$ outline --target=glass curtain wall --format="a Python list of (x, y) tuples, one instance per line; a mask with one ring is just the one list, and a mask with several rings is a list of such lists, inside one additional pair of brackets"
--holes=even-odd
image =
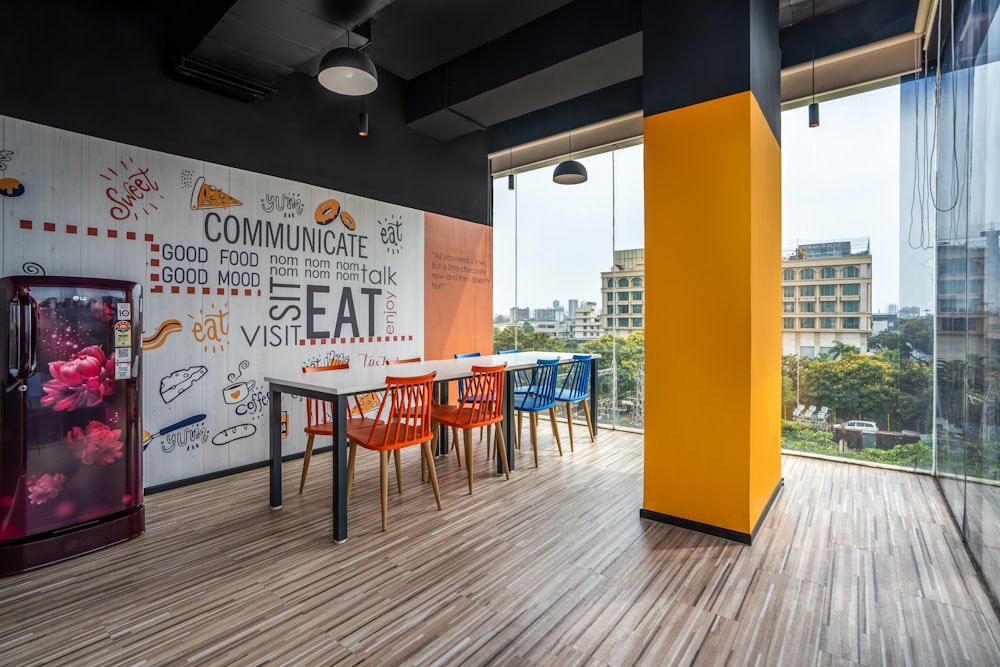
[(577, 185), (560, 185), (552, 182), (553, 165), (516, 173), (512, 190), (506, 175), (493, 181), (494, 273), (494, 349), (546, 350), (601, 354), (598, 364), (598, 424), (607, 427), (642, 428), (645, 309), (642, 144), (618, 147), (577, 159), (588, 169), (588, 181)]
[(936, 350), (936, 401), (935, 428), (939, 484), (972, 553), (995, 597), (1000, 593), (1000, 187), (996, 186), (1000, 165), (1000, 48), (1000, 22), (996, 1), (981, 3), (958, 3), (965, 9), (939, 19), (947, 34), (956, 35), (955, 26), (962, 26), (961, 38), (939, 52), (940, 71), (908, 85), (916, 124), (928, 138), (917, 167), (930, 175), (925, 204), (926, 217), (936, 221), (935, 245), (937, 270), (934, 339)]

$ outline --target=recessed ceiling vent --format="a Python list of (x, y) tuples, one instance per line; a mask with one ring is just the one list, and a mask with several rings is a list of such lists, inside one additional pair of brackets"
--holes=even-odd
[(221, 95), (243, 102), (251, 102), (255, 100), (266, 100), (273, 96), (276, 89), (261, 82), (246, 78), (223, 68), (189, 57), (181, 57), (177, 61), (171, 73), (173, 78)]

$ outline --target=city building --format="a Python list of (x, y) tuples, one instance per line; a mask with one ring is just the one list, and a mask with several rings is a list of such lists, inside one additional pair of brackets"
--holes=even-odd
[(601, 272), (603, 315), (606, 332), (620, 336), (627, 336), (634, 332), (644, 330), (645, 308), (645, 294), (644, 279), (645, 273), (644, 248), (620, 250), (614, 251), (614, 264), (610, 271)]
[(782, 353), (810, 357), (818, 356), (832, 349), (835, 341), (854, 346), (863, 351), (867, 351), (867, 339), (872, 333), (872, 259), (867, 238), (851, 241), (839, 241), (799, 245), (782, 260)]
[(987, 295), (986, 286), (1000, 285), (1000, 230), (982, 232), (981, 237), (971, 239), (966, 243), (940, 243), (937, 247), (937, 355), (943, 360), (963, 359), (967, 354), (981, 356), (988, 355), (1000, 336), (1000, 297)]
[(588, 301), (581, 304), (573, 300), (569, 302), (574, 306), (573, 316), (571, 320), (571, 329), (569, 333), (569, 338), (579, 342), (584, 342), (600, 338), (604, 333), (601, 313), (597, 303)]
[(530, 315), (529, 308), (525, 307), (511, 307), (509, 313), (510, 313), (509, 317), (512, 322), (522, 322), (530, 319)]

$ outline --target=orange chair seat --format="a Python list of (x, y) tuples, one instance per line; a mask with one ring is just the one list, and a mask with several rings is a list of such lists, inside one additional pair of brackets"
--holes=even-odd
[(368, 449), (376, 451), (392, 451), (419, 444), (428, 440), (427, 436), (408, 439), (395, 440), (387, 435), (391, 432), (390, 425), (384, 422), (375, 423), (374, 419), (366, 418), (367, 424), (356, 426), (353, 420), (347, 430), (347, 436), (349, 440)]

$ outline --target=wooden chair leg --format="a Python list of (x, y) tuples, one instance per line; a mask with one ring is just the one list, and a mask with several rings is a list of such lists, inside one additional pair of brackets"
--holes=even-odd
[(451, 428), (452, 438), (452, 446), (455, 451), (456, 456), (458, 464), (461, 468), (462, 463), (461, 458), (459, 445), (458, 432), (456, 427), (452, 426)]
[(381, 508), (382, 530), (387, 531), (387, 516), (388, 494), (388, 458), (389, 452), (385, 450), (379, 451), (380, 459), (380, 484)]
[(355, 443), (351, 442), (349, 450), (348, 463), (346, 498), (348, 502), (350, 499), (354, 475), (357, 446)]
[(433, 457), (428, 441), (420, 445), (425, 459), (426, 459), (430, 478), (438, 509), (442, 509), (440, 494)]
[(488, 425), (486, 428), (486, 456), (487, 464), (491, 459), (491, 430)]
[(506, 479), (510, 479), (508, 461), (505, 442), (501, 426), (499, 422), (495, 424), (495, 433), (494, 438), (495, 448), (501, 459)]
[(557, 417), (555, 407), (549, 408), (550, 421), (552, 429), (557, 445), (560, 456), (564, 454), (562, 452), (560, 438), (557, 426), (556, 417)]
[(307, 444), (304, 456), (300, 483), (299, 494), (303, 493), (307, 472), (311, 458), (315, 435), (310, 433), (307, 440)]
[(397, 483), (398, 493), (402, 495), (402, 479), (401, 475), (400, 454), (400, 450), (396, 449), (394, 452), (394, 457), (396, 472)]
[(536, 468), (538, 467), (538, 458), (537, 435), (537, 412), (532, 412), (530, 418), (530, 433), (534, 456), (534, 460)]
[(572, 407), (572, 403), (566, 402), (566, 408), (567, 420), (570, 443), (571, 447), (571, 451), (575, 451), (574, 447), (573, 434), (573, 424)]
[(474, 458), (472, 455), (471, 429), (463, 429), (463, 437), (466, 456), (466, 463), (468, 470), (468, 480), (469, 494), (472, 495), (474, 468)]
[(589, 408), (589, 400), (585, 398), (582, 402), (585, 417), (588, 428), (588, 432), (590, 436), (591, 441), (594, 442), (596, 441)]

